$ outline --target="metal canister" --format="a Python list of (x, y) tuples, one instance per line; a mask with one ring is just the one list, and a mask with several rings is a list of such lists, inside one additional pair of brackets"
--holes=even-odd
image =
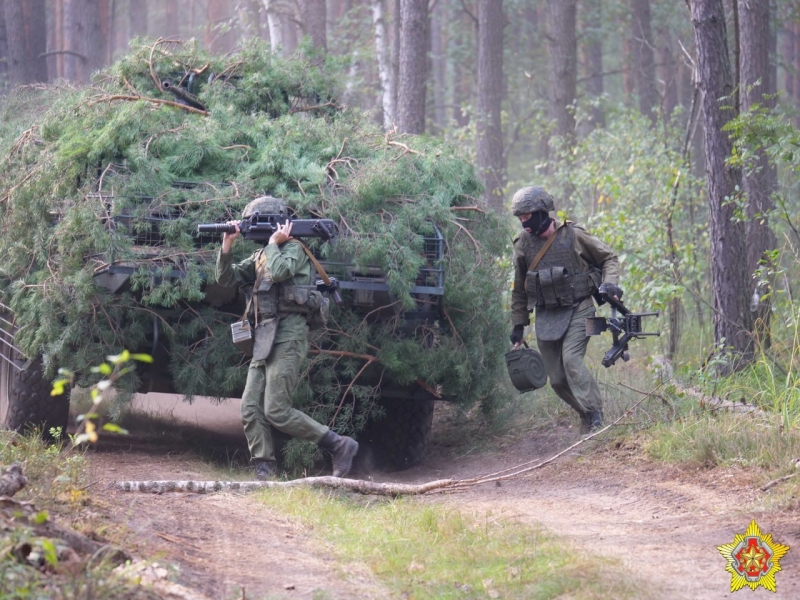
[(526, 346), (522, 347), (513, 350), (505, 354), (505, 358), (509, 375), (514, 387), (522, 393), (539, 389), (545, 386), (547, 382), (547, 375), (543, 359), (538, 351)]

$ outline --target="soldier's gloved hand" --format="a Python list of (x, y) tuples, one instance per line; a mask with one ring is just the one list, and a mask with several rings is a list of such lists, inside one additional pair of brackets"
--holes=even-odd
[(615, 297), (619, 300), (621, 300), (624, 292), (618, 285), (611, 283), (606, 283), (601, 284), (598, 290), (599, 294), (604, 294), (610, 297)]
[(524, 330), (524, 325), (515, 325), (510, 336), (510, 340), (513, 345), (517, 345), (522, 342), (523, 338)]

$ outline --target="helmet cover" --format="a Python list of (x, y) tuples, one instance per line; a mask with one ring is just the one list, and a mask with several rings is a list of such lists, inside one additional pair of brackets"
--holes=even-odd
[(529, 214), (540, 211), (550, 212), (554, 210), (554, 202), (552, 196), (542, 188), (537, 186), (522, 188), (515, 193), (512, 200), (512, 211), (514, 216)]
[(288, 216), (288, 209), (284, 200), (270, 196), (261, 196), (248, 203), (244, 209), (243, 214), (244, 218), (250, 217), (257, 212), (262, 215), (273, 214), (279, 214), (283, 216)]

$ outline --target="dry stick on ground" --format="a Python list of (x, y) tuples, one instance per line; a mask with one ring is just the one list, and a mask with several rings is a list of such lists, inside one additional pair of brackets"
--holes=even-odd
[(581, 439), (564, 450), (545, 460), (530, 466), (535, 461), (531, 461), (480, 477), (460, 480), (444, 479), (416, 485), (392, 483), (380, 483), (369, 481), (336, 478), (331, 476), (306, 478), (287, 481), (257, 481), (235, 482), (209, 481), (130, 481), (116, 482), (114, 487), (118, 490), (128, 492), (144, 492), (160, 494), (167, 492), (183, 492), (206, 493), (222, 491), (251, 491), (259, 489), (283, 489), (301, 487), (340, 490), (357, 493), (396, 497), (427, 494), (433, 492), (443, 492), (454, 491), (477, 485), (511, 479), (547, 465), (565, 454), (598, 436), (617, 424), (666, 383), (662, 382), (658, 386), (628, 409), (612, 423), (592, 434)]
[(776, 485), (794, 477), (798, 474), (797, 473), (794, 473), (778, 478), (769, 482), (760, 488), (763, 491), (767, 491)]
[(91, 105), (105, 102), (109, 102), (117, 100), (142, 101), (169, 106), (175, 107), (186, 111), (195, 113), (206, 116), (209, 114), (208, 111), (197, 109), (187, 105), (180, 104), (176, 102), (154, 98), (140, 96), (120, 95), (112, 95), (94, 100)]

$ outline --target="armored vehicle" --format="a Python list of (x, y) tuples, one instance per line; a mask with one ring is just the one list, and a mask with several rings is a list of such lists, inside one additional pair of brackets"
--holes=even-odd
[[(478, 402), (489, 410), (502, 369), (505, 324), (501, 294), (507, 273), (495, 257), (505, 255), (509, 242), (503, 224), (477, 201), (481, 191), (472, 166), (455, 150), (436, 140), (383, 133), (364, 115), (336, 103), (334, 78), (306, 58), (280, 59), (256, 43), (234, 56), (212, 57), (193, 47), (158, 41), (140, 47), (98, 76), (92, 88), (21, 91), (7, 101), (6, 117), (19, 121), (5, 146), (0, 186), (9, 192), (1, 203), (0, 276), (0, 394), (3, 423), (17, 430), (34, 424), (44, 432), (66, 425), (69, 399), (50, 395), (50, 382), (60, 366), (81, 373), (122, 349), (151, 354), (155, 360), (120, 380), (120, 395), (152, 391), (230, 398), (242, 393), (248, 363), (230, 341), (230, 327), (244, 312), (245, 291), (217, 286), (213, 274), (220, 236), (197, 232), (197, 223), (220, 223), (239, 218), (246, 202), (263, 193), (285, 198), (300, 218), (331, 219), (340, 232), (333, 242), (308, 241), (327, 272), (339, 280), (342, 300), (324, 329), (315, 332), (295, 404), (341, 432), (357, 434), (381, 467), (405, 468), (421, 460), (431, 426), (434, 402), (442, 398), (466, 407)], [(254, 250), (249, 242), (233, 246), (241, 258)]]

